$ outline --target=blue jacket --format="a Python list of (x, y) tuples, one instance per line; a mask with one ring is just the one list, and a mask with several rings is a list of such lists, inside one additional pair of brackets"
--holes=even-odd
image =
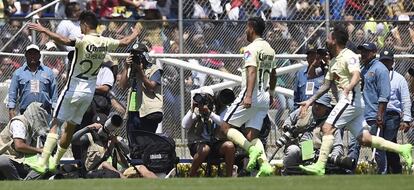
[(30, 70), (27, 64), (24, 64), (23, 66), (16, 70), (13, 74), (8, 94), (9, 95), (7, 108), (16, 108), (19, 104), (19, 110), (23, 111), (33, 102), (38, 102), (42, 103), (42, 107), (50, 113), (52, 108), (54, 108), (58, 95), (56, 78), (54, 74), (50, 68), (42, 64), (39, 66), (37, 71), (33, 73)]
[(365, 104), (365, 109), (364, 116), (367, 121), (376, 120), (378, 109), (379, 103), (383, 102), (387, 103), (389, 101), (391, 88), (390, 83), (389, 72), (385, 65), (377, 59), (373, 59), (369, 64), (363, 66), (361, 73), (363, 84), (363, 97)]

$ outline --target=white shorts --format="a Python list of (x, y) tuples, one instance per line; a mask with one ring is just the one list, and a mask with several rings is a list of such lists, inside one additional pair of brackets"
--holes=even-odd
[[(256, 129), (260, 131), (262, 127), (263, 121), (267, 114), (268, 110), (268, 99), (266, 102), (266, 94), (263, 93), (263, 95), (260, 94), (257, 96), (259, 100), (252, 100), (252, 106), (247, 109), (243, 107), (242, 102), (244, 98), (244, 93), (235, 100), (235, 101), (227, 110), (224, 117), (224, 121), (236, 127), (241, 127), (244, 123), (246, 128), (251, 128)], [(268, 98), (268, 92), (267, 95)]]
[(356, 137), (357, 137), (362, 133), (363, 129), (363, 122), (365, 121), (364, 116), (364, 107), (357, 107), (353, 106), (349, 100), (345, 99), (340, 99), (336, 105), (331, 112), (326, 121), (326, 123), (330, 124), (339, 129), (344, 128), (344, 127), (349, 130)]
[(66, 91), (60, 95), (57, 103), (56, 108), (52, 116), (62, 121), (66, 121), (71, 122), (75, 124), (81, 124), (82, 119), (84, 115), (91, 103), (93, 99), (94, 94), (88, 93), (68, 91)]

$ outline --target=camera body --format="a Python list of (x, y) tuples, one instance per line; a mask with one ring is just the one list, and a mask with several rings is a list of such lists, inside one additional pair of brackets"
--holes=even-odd
[(149, 63), (153, 62), (148, 53), (149, 52), (147, 46), (141, 43), (137, 43), (139, 44), (134, 44), (131, 50), (129, 51), (132, 56), (132, 60), (134, 64), (143, 64), (144, 67)]

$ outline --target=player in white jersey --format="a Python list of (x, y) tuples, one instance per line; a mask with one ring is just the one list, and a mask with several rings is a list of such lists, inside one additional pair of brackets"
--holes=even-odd
[[(259, 17), (249, 18), (247, 24), (247, 28), (246, 32), (248, 41), (251, 42), (248, 46), (244, 48), (244, 65), (242, 71), (242, 91), (227, 111), (223, 119), (211, 112), (210, 118), (215, 122), (219, 124), (221, 131), (233, 142), (241, 147), (249, 153), (249, 162), (246, 168), (251, 171), (256, 165), (256, 160), (260, 163), (260, 168), (258, 176), (265, 175), (271, 175), (272, 169), (266, 157), (263, 145), (258, 136), (262, 126), (263, 120), (266, 116), (268, 111), (270, 102), (273, 98), (276, 81), (276, 74), (274, 64), (275, 51), (271, 47), (268, 42), (261, 38), (265, 29), (265, 22)], [(246, 138), (240, 131), (231, 127), (241, 127), (244, 123), (247, 130)]]
[(412, 144), (400, 145), (386, 140), (380, 137), (372, 136), (366, 128), (363, 128), (364, 118), (364, 104), (362, 99), (360, 83), (360, 67), (357, 55), (345, 47), (348, 40), (348, 34), (346, 28), (338, 24), (328, 36), (327, 41), (327, 47), (330, 52), (332, 59), (329, 64), (329, 69), (324, 82), (316, 94), (306, 101), (301, 102), (301, 115), (304, 116), (309, 106), (316, 100), (331, 89), (338, 101), (336, 105), (333, 109), (322, 127), (323, 136), (319, 156), (316, 163), (308, 166), (298, 166), (307, 173), (314, 175), (324, 175), (327, 159), (333, 145), (334, 139), (333, 135), (336, 129), (347, 128), (358, 140), (362, 145), (398, 153), (403, 157), (410, 169), (412, 164), (412, 158), (411, 154)]
[[(118, 40), (100, 36), (96, 31), (99, 22), (95, 14), (89, 11), (83, 11), (79, 17), (80, 25), (83, 36), (76, 39), (70, 39), (59, 35), (47, 29), (39, 24), (31, 23), (28, 25), (29, 29), (35, 30), (44, 33), (49, 36), (57, 43), (61, 45), (71, 46), (75, 46), (75, 54), (70, 67), (69, 76), (68, 80), (63, 90), (60, 95), (55, 109), (53, 115), (52, 127), (43, 148), (42, 156), (39, 160), (38, 165), (34, 168), (37, 172), (42, 173), (46, 172), (48, 163), (49, 171), (54, 171), (61, 158), (64, 154), (70, 144), (76, 125), (81, 123), (82, 118), (87, 109), (92, 101), (96, 85), (96, 79), (101, 65), (107, 53), (114, 50), (119, 46), (125, 46), (134, 41), (139, 34), (138, 29), (133, 29), (132, 34), (122, 39)], [(57, 128), (58, 126), (56, 118), (64, 122), (65, 129), (61, 137), (57, 151), (53, 158), (49, 161), (50, 156), (57, 143)]]

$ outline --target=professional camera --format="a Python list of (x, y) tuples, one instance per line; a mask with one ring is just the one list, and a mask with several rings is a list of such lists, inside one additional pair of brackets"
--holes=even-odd
[(112, 132), (113, 132), (122, 125), (123, 121), (122, 117), (120, 115), (114, 114), (113, 116), (108, 119), (107, 119), (105, 123), (101, 129), (99, 129), (98, 134), (99, 136), (106, 137), (106, 138), (110, 136)]
[(152, 60), (148, 53), (149, 51), (146, 45), (141, 43), (137, 43), (139, 44), (134, 44), (131, 50), (130, 49), (130, 53), (132, 56), (133, 63), (138, 64), (144, 64), (144, 66), (147, 64), (152, 62)]
[(276, 142), (276, 144), (278, 147), (282, 147), (289, 141), (291, 141), (291, 139), (296, 138), (298, 134), (297, 133), (297, 127), (295, 126), (285, 125), (283, 128), (284, 133), (281, 136)]
[[(213, 102), (211, 98), (209, 98), (207, 94), (203, 94), (197, 93), (193, 96), (193, 100), (195, 104), (199, 107), (204, 107), (206, 105), (211, 111), (212, 110), (213, 104)], [(211, 109), (210, 108), (211, 106)]]
[(355, 159), (353, 158), (342, 156), (329, 156), (327, 161), (329, 162), (327, 163), (333, 164), (341, 168), (346, 169), (352, 170), (354, 167), (356, 163)]

